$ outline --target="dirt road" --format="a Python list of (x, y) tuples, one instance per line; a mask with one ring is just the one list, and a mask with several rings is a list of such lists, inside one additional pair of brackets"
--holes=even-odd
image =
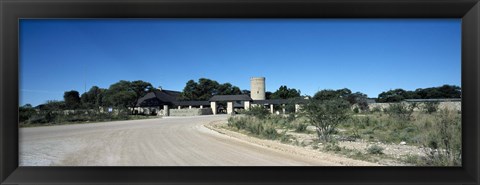
[(172, 117), (155, 119), (98, 123), (26, 128), (20, 128), (20, 166), (27, 166), (289, 166), (294, 165), (298, 166), (309, 165), (340, 165), (335, 162), (310, 158), (276, 150), (247, 142), (221, 134), (206, 128), (202, 125), (210, 122), (220, 120), (227, 120), (226, 116), (218, 116), (182, 117)]

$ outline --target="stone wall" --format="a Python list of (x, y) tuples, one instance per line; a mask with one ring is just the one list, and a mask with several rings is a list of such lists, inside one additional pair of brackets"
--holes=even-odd
[[(439, 110), (448, 108), (448, 109), (452, 110), (461, 111), (461, 103), (460, 101), (457, 101), (453, 102), (439, 102), (438, 105)], [(382, 111), (388, 108), (392, 103), (373, 103), (369, 104), (369, 110), (380, 109), (378, 110)], [(426, 103), (417, 103), (418, 107), (419, 108), (415, 108), (414, 111), (420, 111), (424, 110), (425, 104)]]
[(194, 116), (205, 115), (209, 115), (213, 114), (212, 111), (212, 109), (208, 108), (201, 108), (203, 109), (197, 108), (193, 108), (191, 109), (170, 109), (170, 116)]

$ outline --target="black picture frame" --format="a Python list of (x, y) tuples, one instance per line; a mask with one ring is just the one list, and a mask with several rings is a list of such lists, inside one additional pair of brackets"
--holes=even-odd
[[(0, 67), (0, 184), (479, 184), (479, 120), (480, 4), (478, 0), (297, 0), (137, 0), (0, 0), (1, 39), (0, 52), (1, 59)], [(463, 167), (18, 167), (18, 91), (19, 83), (18, 68), (18, 27), (20, 18), (462, 18), (462, 82), (462, 119)]]

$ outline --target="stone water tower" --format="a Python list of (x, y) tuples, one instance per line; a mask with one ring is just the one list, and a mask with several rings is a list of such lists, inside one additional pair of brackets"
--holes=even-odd
[(254, 100), (264, 100), (266, 99), (265, 92), (265, 77), (252, 77), (251, 80), (251, 98)]

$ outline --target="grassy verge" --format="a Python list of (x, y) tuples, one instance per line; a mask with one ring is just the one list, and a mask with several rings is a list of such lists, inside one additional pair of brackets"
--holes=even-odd
[[(317, 136), (312, 129), (307, 129), (309, 125), (306, 119), (297, 116), (279, 115), (265, 115), (262, 111), (259, 116), (257, 113), (252, 113), (230, 117), (227, 125), (228, 129), (240, 132), (263, 139), (278, 140), (283, 143), (305, 147), (309, 147), (327, 152), (331, 152), (346, 156), (351, 158), (373, 162), (386, 161), (390, 161), (394, 164), (414, 165), (423, 166), (457, 166), (461, 165), (461, 113), (456, 111), (446, 110), (441, 110), (434, 112), (407, 112), (398, 107), (394, 110), (365, 113), (352, 113), (351, 119), (346, 120), (338, 126), (333, 133), (334, 142), (319, 144), (319, 139), (309, 143), (297, 138), (295, 133), (299, 133), (313, 137)], [(384, 153), (384, 148), (374, 145), (369, 145), (365, 148), (347, 148), (338, 146), (335, 142), (348, 141), (370, 143), (381, 143), (384, 147), (385, 145), (399, 147), (405, 145), (409, 147), (402, 147), (401, 151), (410, 151), (403, 148), (414, 148), (418, 151), (422, 151), (422, 155), (412, 154), (392, 154), (391, 150), (388, 154)]]

